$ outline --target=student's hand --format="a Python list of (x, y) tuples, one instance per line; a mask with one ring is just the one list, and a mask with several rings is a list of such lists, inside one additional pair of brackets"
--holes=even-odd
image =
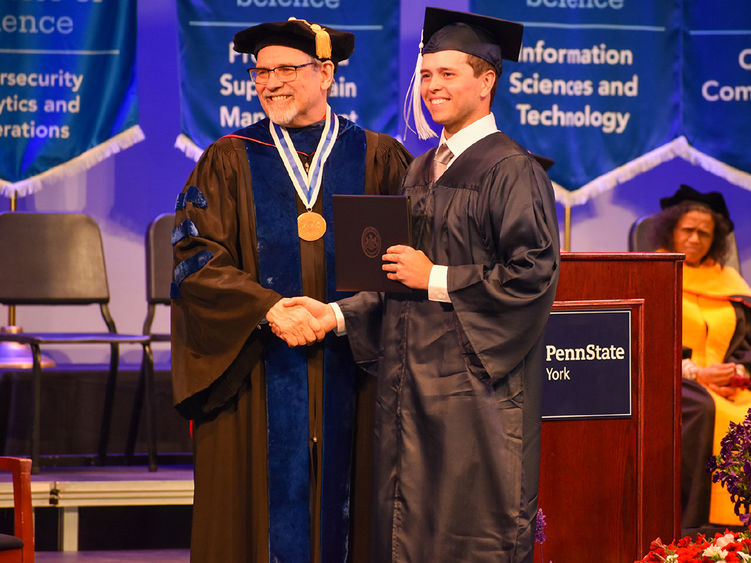
[(387, 272), (387, 277), (392, 280), (398, 281), (411, 288), (427, 290), (431, 271), (433, 264), (422, 251), (413, 248), (405, 245), (396, 245), (388, 248), (382, 258), (384, 263), (382, 267), (383, 271)]
[(332, 308), (329, 304), (324, 303), (306, 296), (301, 296), (282, 300), (285, 307), (301, 306), (305, 308), (319, 323), (324, 333), (326, 333), (336, 328), (337, 324), (336, 317)]
[(273, 333), (278, 337), (283, 340), (291, 347), (315, 343), (324, 338), (325, 332), (321, 327), (319, 321), (306, 309), (300, 305), (292, 306), (285, 306), (283, 299), (273, 305), (266, 314), (266, 318)]

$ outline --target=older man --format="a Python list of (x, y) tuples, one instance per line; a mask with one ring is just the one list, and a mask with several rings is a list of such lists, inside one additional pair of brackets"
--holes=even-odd
[(281, 297), (304, 294), (320, 299), (335, 299), (331, 193), (394, 193), (410, 159), (403, 147), (390, 137), (364, 130), (333, 113), (326, 99), (338, 63), (352, 55), (355, 36), (294, 18), (285, 22), (264, 23), (235, 34), (235, 51), (255, 54), (257, 65), (249, 70), (268, 118), (215, 142), (205, 151), (178, 199), (174, 242), (175, 272), (172, 318), (174, 395), (178, 409), (194, 421), (195, 465), (195, 495), (191, 561), (241, 562), (292, 561), (296, 563), (345, 561), (352, 541), (350, 514), (352, 442), (358, 380), (346, 344), (331, 336), (316, 344), (324, 335), (318, 322), (303, 307), (282, 307)]

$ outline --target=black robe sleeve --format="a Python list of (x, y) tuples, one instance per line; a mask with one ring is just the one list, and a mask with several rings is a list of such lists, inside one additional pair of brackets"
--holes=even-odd
[(732, 303), (736, 317), (736, 326), (724, 361), (743, 364), (751, 372), (751, 297), (747, 296), (734, 296)]
[(243, 140), (221, 139), (207, 149), (188, 179), (181, 195), (185, 200), (176, 210), (176, 227), (187, 235), (174, 243), (174, 262), (176, 269), (177, 294), (172, 300), (172, 362), (174, 398), (177, 405), (213, 384), (233, 364), (270, 307), (281, 298), (277, 293), (261, 286), (257, 281), (256, 250), (250, 172)]
[(493, 381), (503, 378), (521, 362), (541, 337), (553, 301), (558, 278), (559, 260), (558, 228), (552, 187), (546, 174), (529, 156), (524, 154), (507, 157), (498, 163), (485, 175), (473, 215), (479, 221), (486, 221), (478, 230), (486, 234), (494, 259), (489, 263), (470, 263), (448, 267), (448, 288), (451, 301), (469, 341)]

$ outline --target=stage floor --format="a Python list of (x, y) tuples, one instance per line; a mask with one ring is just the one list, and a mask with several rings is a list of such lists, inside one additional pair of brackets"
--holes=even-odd
[(123, 551), (82, 551), (73, 553), (69, 552), (36, 552), (34, 560), (38, 563), (131, 563), (135, 562), (144, 563), (188, 563), (190, 558), (189, 550), (125, 550)]

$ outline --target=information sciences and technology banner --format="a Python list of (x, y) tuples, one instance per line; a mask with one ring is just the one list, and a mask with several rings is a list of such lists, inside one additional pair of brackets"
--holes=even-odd
[[(727, 0), (720, 2), (684, 2), (683, 117), (684, 134), (695, 149), (737, 169), (751, 173), (751, 151), (748, 146), (751, 141), (751, 6), (747, 0)], [(745, 180), (746, 187), (751, 190), (751, 181)], [(729, 178), (736, 183), (743, 184), (743, 182)]]
[(175, 145), (196, 161), (203, 150), (216, 139), (264, 118), (264, 114), (246, 69), (255, 65), (251, 56), (235, 53), (232, 48), (234, 33), (251, 26), (270, 21), (285, 21), (291, 16), (356, 34), (355, 51), (350, 59), (339, 64), (329, 101), (334, 111), (347, 117), (365, 128), (396, 134), (399, 107), (398, 78), (398, 42), (399, 0), (380, 0), (376, 2), (346, 2), (342, 0), (218, 0), (209, 3), (201, 0), (178, 0), (181, 110), (182, 130)]
[(139, 126), (135, 69), (136, 27), (136, 0), (101, 0), (9, 1), (0, 2), (0, 156), (0, 190), (6, 196), (27, 194), (41, 188), (45, 182), (89, 168), (106, 157), (143, 139), (143, 134)]
[(493, 108), (500, 128), (533, 152), (545, 155), (557, 161), (548, 173), (554, 181), (568, 190), (576, 190), (587, 186), (590, 194), (613, 186), (601, 180), (603, 175), (674, 139), (679, 129), (680, 78), (679, 37), (680, 4), (676, 1), (624, 0), (470, 0), (471, 11), (524, 23), (525, 28), (520, 63), (506, 61)]

